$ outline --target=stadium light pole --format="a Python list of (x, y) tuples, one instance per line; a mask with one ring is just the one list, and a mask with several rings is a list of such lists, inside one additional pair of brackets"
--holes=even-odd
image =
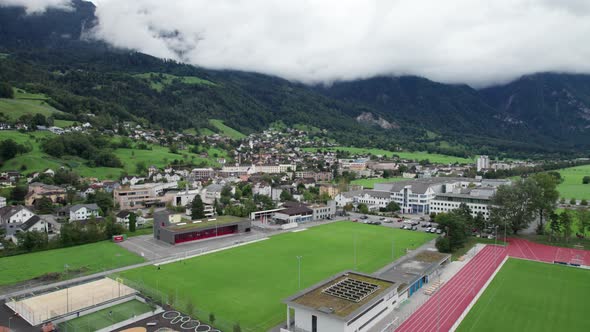
[(301, 289), (301, 258), (302, 260), (303, 256), (296, 256), (296, 257), (298, 261), (298, 289)]
[(357, 268), (357, 250), (356, 246), (357, 240), (357, 235), (355, 234), (353, 238), (354, 256), (354, 269), (356, 272)]

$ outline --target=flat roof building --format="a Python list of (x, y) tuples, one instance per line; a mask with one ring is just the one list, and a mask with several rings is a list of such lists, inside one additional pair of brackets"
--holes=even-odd
[(154, 213), (154, 238), (173, 245), (181, 243), (194, 241), (226, 235), (250, 232), (251, 228), (251, 224), (250, 220), (231, 216), (220, 216), (213, 218), (206, 218), (199, 220), (193, 220), (188, 216), (184, 214), (173, 214), (167, 211), (162, 211)]
[(398, 285), (394, 282), (362, 273), (350, 271), (345, 271), (288, 298), (284, 302), (287, 306), (287, 321), (291, 321), (290, 310), (293, 309), (295, 314), (294, 325), (289, 327), (288, 331), (309, 332), (323, 331), (328, 332), (339, 331), (348, 332), (368, 330), (390, 313), (399, 305), (397, 291)]

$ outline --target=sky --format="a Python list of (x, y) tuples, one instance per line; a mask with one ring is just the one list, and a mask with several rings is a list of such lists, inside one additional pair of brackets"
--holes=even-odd
[[(115, 46), (132, 49), (163, 58), (170, 58), (208, 68), (253, 71), (311, 84), (360, 79), (383, 75), (390, 76), (415, 75), (445, 83), (464, 83), (478, 88), (508, 82), (524, 75), (540, 72), (590, 73), (590, 0), (289, 0), (93, 0), (97, 7), (98, 25), (91, 35)], [(29, 14), (38, 15), (48, 8), (67, 8), (71, 0), (0, 0), (0, 4), (25, 5)]]

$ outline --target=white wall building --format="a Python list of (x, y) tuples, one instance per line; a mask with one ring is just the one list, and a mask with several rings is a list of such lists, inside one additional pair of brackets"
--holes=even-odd
[(375, 327), (396, 308), (399, 306), (399, 302), (397, 289), (400, 285), (391, 281), (351, 271), (347, 271), (311, 287), (283, 301), (287, 306), (287, 321), (290, 321), (291, 309), (293, 309), (295, 325), (287, 330), (301, 332), (345, 332), (368, 331)]
[(480, 155), (477, 159), (476, 164), (477, 170), (478, 172), (483, 170), (485, 169), (489, 169), (490, 167), (490, 161), (488, 156), (486, 155)]
[(93, 204), (79, 204), (71, 206), (69, 210), (70, 221), (76, 221), (87, 220), (92, 217), (99, 218), (99, 212), (100, 208), (96, 204), (92, 203)]
[(430, 204), (430, 211), (436, 213), (446, 213), (455, 209), (459, 208), (461, 204), (465, 204), (470, 208), (472, 216), (475, 217), (479, 213), (481, 213), (485, 220), (489, 220), (490, 216), (490, 210), (492, 206), (491, 200), (496, 191), (496, 189), (492, 187), (481, 188), (462, 190), (456, 190), (455, 192), (437, 195)]

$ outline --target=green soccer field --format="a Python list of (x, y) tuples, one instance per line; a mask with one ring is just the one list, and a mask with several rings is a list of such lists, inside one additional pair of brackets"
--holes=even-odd
[(137, 300), (133, 300), (103, 309), (94, 313), (70, 320), (63, 323), (59, 324), (59, 331), (92, 332), (104, 328), (131, 318), (151, 311), (150, 306)]
[(576, 268), (537, 262), (515, 259), (509, 259), (458, 328), (458, 332), (483, 331), (493, 331), (514, 332), (526, 331), (545, 332), (560, 331), (577, 332), (588, 331), (590, 326), (590, 317), (587, 310), (590, 304), (590, 271)]
[(212, 311), (217, 318), (215, 325), (224, 330), (231, 330), (233, 323), (238, 322), (244, 331), (266, 331), (286, 319), (285, 307), (280, 301), (298, 292), (298, 261), (296, 256), (301, 256), (301, 287), (305, 288), (341, 271), (355, 268), (355, 241), (357, 270), (369, 273), (374, 272), (392, 261), (392, 242), (396, 257), (400, 257), (406, 248), (414, 248), (436, 237), (431, 234), (393, 229), (388, 227), (344, 222), (338, 222), (311, 228), (305, 231), (284, 233), (259, 242), (162, 266), (160, 271), (151, 266), (123, 272), (122, 277), (135, 282), (129, 286), (145, 285), (165, 296), (177, 297), (180, 309), (186, 311), (189, 300), (200, 313), (200, 318), (205, 320)]
[(50, 272), (54, 272), (61, 273), (60, 279), (67, 279), (75, 276), (64, 274), (66, 263), (70, 272), (77, 270), (83, 274), (89, 274), (100, 271), (144, 262), (143, 258), (122, 248), (114, 243), (107, 241), (72, 247), (6, 257), (0, 258), (0, 286), (12, 284), (34, 278)]

